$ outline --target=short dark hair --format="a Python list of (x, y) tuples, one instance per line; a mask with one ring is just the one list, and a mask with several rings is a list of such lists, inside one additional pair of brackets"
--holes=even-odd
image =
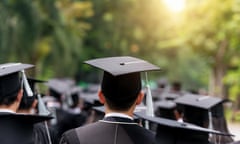
[(21, 87), (21, 81), (20, 83), (19, 73), (17, 72), (15, 73), (14, 73), (0, 77), (0, 105), (9, 105), (13, 103), (16, 99), (19, 91), (20, 91)]
[(138, 96), (141, 90), (141, 78), (140, 73), (136, 72), (137, 73), (132, 73), (118, 76), (114, 76), (109, 73), (105, 72), (104, 73), (104, 74), (101, 87), (107, 103), (110, 108), (110, 109), (117, 110), (126, 110), (130, 108), (134, 103)]
[(17, 97), (19, 91), (15, 92), (10, 95), (9, 96), (0, 98), (0, 105), (9, 105), (13, 104)]

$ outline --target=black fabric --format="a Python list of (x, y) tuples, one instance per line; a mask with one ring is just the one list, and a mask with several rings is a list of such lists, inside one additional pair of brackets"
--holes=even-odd
[(19, 74), (17, 71), (16, 73), (14, 73), (0, 77), (0, 99), (2, 99), (6, 97), (11, 97), (12, 95), (17, 93), (20, 89), (21, 85), (20, 81)]
[(67, 135), (66, 133), (62, 139), (61, 139), (60, 143), (63, 144), (78, 144), (81, 142), (79, 140), (76, 132), (74, 128), (73, 130), (67, 132)]
[[(71, 144), (68, 139), (70, 135), (74, 132), (78, 135), (79, 144), (115, 144), (115, 142), (118, 144), (150, 144), (155, 143), (154, 137), (153, 133), (143, 128), (136, 124), (133, 124), (132, 121), (128, 124), (125, 124), (117, 123), (116, 118), (111, 118), (111, 121), (109, 118), (106, 120), (110, 122), (98, 122), (74, 129), (69, 131), (65, 133), (64, 134), (62, 138), (65, 142), (61, 141), (63, 142), (60, 144), (64, 144), (66, 143)], [(127, 121), (128, 123), (129, 119), (125, 119), (125, 120), (121, 118), (121, 121)]]
[[(226, 117), (213, 117), (212, 119), (213, 129), (216, 130), (217, 130), (224, 133), (230, 133), (229, 128), (228, 130), (227, 122), (225, 118)], [(233, 142), (233, 138), (230, 136), (223, 136), (213, 135), (210, 140), (212, 142), (216, 142), (222, 144), (230, 143)]]
[(159, 125), (157, 129), (156, 135), (156, 139), (158, 144), (210, 144), (210, 142), (208, 140), (208, 134), (206, 133), (199, 132), (195, 131), (180, 129), (163, 126)]
[[(43, 124), (45, 123), (38, 123), (34, 125), (34, 141), (35, 143), (33, 144), (49, 144), (49, 137), (48, 139), (47, 129), (45, 125)], [(54, 130), (48, 127), (49, 132), (51, 141), (52, 144), (58, 144), (59, 142), (58, 137), (57, 139), (56, 133), (53, 131)]]
[(55, 128), (53, 129), (55, 129), (57, 133), (57, 138), (58, 136), (60, 140), (61, 135), (68, 130), (75, 128), (76, 128), (83, 125), (86, 121), (86, 116), (82, 114), (76, 114), (70, 113), (64, 110), (60, 109), (56, 109), (56, 111), (57, 125), (53, 127)]
[(14, 114), (12, 114), (0, 112), (0, 143), (3, 144), (32, 144), (34, 143), (33, 134), (33, 123), (28, 123), (28, 120), (24, 121), (24, 119), (27, 119), (27, 117), (23, 118), (24, 117), (20, 117)]
[(190, 123), (203, 127), (207, 127), (208, 125), (209, 118), (208, 116), (208, 112), (207, 110), (194, 107), (190, 106), (186, 106), (188, 107), (184, 107), (184, 121)]

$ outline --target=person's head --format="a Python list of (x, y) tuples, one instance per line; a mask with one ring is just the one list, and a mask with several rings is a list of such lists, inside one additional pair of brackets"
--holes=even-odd
[(139, 72), (128, 74), (118, 76), (114, 76), (107, 72), (104, 72), (103, 81), (102, 79), (101, 87), (101, 91), (106, 101), (106, 103), (110, 109), (122, 111), (127, 110), (135, 104), (135, 103), (138, 104), (141, 102), (137, 101), (136, 101), (139, 96), (143, 98), (143, 94), (141, 92), (141, 77)]
[(8, 63), (4, 64), (0, 64), (0, 107), (3, 108), (9, 109), (15, 111), (16, 111), (19, 106), (19, 105), (22, 98), (23, 89), (22, 91), (23, 86), (28, 86), (28, 84), (27, 82), (20, 79), (20, 71), (22, 76), (22, 77), (26, 78), (25, 77), (24, 69), (29, 68), (34, 66), (29, 64), (15, 63)]
[(0, 105), (8, 107), (8, 106), (12, 105), (17, 102), (17, 106), (20, 103), (22, 96), (21, 82), (20, 81), (19, 74), (20, 73), (17, 72), (13, 73), (6, 75), (0, 77)]
[(177, 81), (173, 82), (171, 85), (171, 89), (173, 92), (177, 92), (181, 91), (181, 83)]
[(52, 96), (60, 103), (64, 102), (63, 101), (64, 95), (65, 97), (66, 92), (70, 90), (70, 85), (66, 82), (63, 80), (56, 78), (52, 79), (48, 80), (49, 81), (45, 84), (49, 87), (49, 91), (48, 91), (50, 96)]
[(109, 109), (117, 111), (124, 111), (133, 110), (137, 104), (140, 104), (144, 96), (144, 95), (141, 91), (141, 72), (155, 70), (159, 70), (159, 67), (158, 67), (147, 62), (143, 60), (132, 57), (127, 56), (123, 56), (121, 57), (114, 57), (102, 58), (91, 60), (90, 60), (84, 62), (88, 64), (101, 69), (105, 71), (104, 72), (101, 85), (101, 89), (99, 93), (100, 102), (106, 105)]

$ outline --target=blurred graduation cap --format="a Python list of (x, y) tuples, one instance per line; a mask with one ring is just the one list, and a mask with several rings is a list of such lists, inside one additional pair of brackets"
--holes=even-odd
[(36, 84), (41, 83), (46, 83), (47, 81), (34, 78), (32, 78), (28, 77), (27, 79), (31, 89), (35, 92), (36, 92), (37, 88), (36, 89)]
[[(120, 56), (118, 57), (112, 57), (102, 58), (91, 60), (85, 61), (85, 63), (91, 65), (104, 71), (101, 87), (102, 91), (106, 98), (111, 100), (114, 101), (119, 104), (124, 103), (131, 101), (135, 98), (135, 95), (137, 95), (141, 89), (141, 76), (140, 72), (152, 71), (156, 70), (160, 70), (160, 68), (148, 62), (134, 57), (126, 56)], [(147, 103), (151, 103), (148, 110), (149, 115), (153, 115), (153, 111), (152, 98), (149, 94), (147, 97)], [(148, 86), (148, 93), (150, 93), (150, 89)], [(146, 76), (146, 82), (147, 80), (147, 75), (145, 72)], [(118, 88), (124, 89), (124, 91), (123, 91)], [(126, 91), (128, 94), (128, 96), (126, 96)], [(130, 92), (132, 96), (129, 96)]]
[(100, 85), (98, 84), (89, 84), (87, 87), (82, 90), (81, 95), (81, 99), (83, 99), (84, 103), (84, 109), (87, 110), (92, 108), (93, 107), (98, 106), (102, 106), (102, 105), (99, 100), (98, 95), (98, 91), (100, 87)]
[(162, 101), (158, 101), (154, 103), (155, 111), (155, 115), (159, 117), (170, 119), (176, 120), (176, 118), (174, 112), (176, 109), (176, 103), (172, 102), (174, 101), (164, 100), (160, 100)]
[(132, 73), (148, 71), (155, 70), (159, 70), (160, 68), (143, 60), (136, 58), (128, 56), (121, 56), (119, 57), (112, 57), (102, 58), (91, 60), (85, 61), (85, 63), (86, 63), (93, 66), (98, 68), (104, 70), (104, 72), (107, 72), (114, 76), (117, 76), (124, 75)]
[(26, 88), (23, 89), (23, 96), (20, 104), (19, 109), (27, 109), (31, 108), (32, 105), (35, 99), (37, 99), (37, 95), (36, 86), (37, 83), (45, 83), (46, 81), (36, 79), (32, 78), (27, 78), (27, 80), (31, 89), (33, 92), (33, 96), (29, 97), (27, 93)]
[[(33, 94), (27, 81), (24, 69), (27, 69), (32, 67), (34, 66), (30, 64), (16, 63), (7, 63), (5, 64), (0, 64), (0, 92), (1, 98), (11, 96), (16, 93), (24, 86), (25, 90), (26, 89), (28, 96), (32, 96)], [(20, 79), (20, 71), (22, 75), (22, 82)]]
[(175, 100), (176, 103), (181, 104), (187, 106), (191, 106), (203, 109), (207, 109), (208, 110), (215, 106), (216, 105), (222, 102), (223, 100), (220, 98), (211, 96), (207, 96), (192, 94), (187, 94)]
[(222, 133), (218, 131), (205, 128), (188, 123), (176, 122), (178, 121), (163, 118), (155, 117), (151, 117), (141, 112), (137, 112), (139, 113), (134, 113), (137, 117), (141, 118), (139, 119), (147, 120), (158, 125), (156, 132), (156, 140), (160, 142), (158, 143), (171, 144), (210, 144), (208, 140), (208, 134), (210, 133), (218, 135), (231, 136), (233, 136), (231, 134), (223, 133)]
[(59, 100), (61, 100), (61, 95), (66, 94), (70, 89), (70, 85), (59, 79), (52, 79), (50, 80), (45, 84), (49, 87), (49, 89), (50, 95), (58, 99)]
[(185, 95), (174, 100), (176, 101), (177, 105), (183, 106), (184, 116), (184, 118), (187, 122), (196, 124), (197, 125), (204, 127), (208, 127), (212, 129), (212, 108), (213, 108), (224, 100), (220, 98), (209, 96), (198, 95), (192, 94), (185, 94)]
[(66, 96), (66, 99), (68, 106), (72, 107), (76, 107), (78, 105), (81, 91), (82, 91), (81, 87), (77, 86), (72, 86), (68, 92)]
[(168, 92), (166, 92), (161, 95), (162, 99), (167, 100), (172, 100), (172, 101), (181, 96), (180, 94)]

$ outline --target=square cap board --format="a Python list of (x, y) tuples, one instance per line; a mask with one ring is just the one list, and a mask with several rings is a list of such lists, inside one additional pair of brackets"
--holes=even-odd
[(221, 98), (219, 98), (211, 96), (196, 95), (192, 94), (185, 94), (185, 95), (176, 99), (175, 100), (174, 102), (178, 104), (180, 104), (186, 106), (190, 106), (203, 109), (208, 110), (215, 106), (223, 101)]
[(85, 61), (85, 63), (91, 65), (95, 67), (103, 70), (113, 75), (113, 76), (117, 76), (127, 74), (138, 72), (160, 70), (160, 68), (148, 62), (134, 57), (126, 56), (122, 56), (118, 57), (112, 57), (102, 58)]
[(52, 79), (50, 80), (45, 84), (49, 87), (49, 88), (55, 91), (60, 94), (65, 94), (71, 90), (71, 86), (67, 83), (66, 83), (63, 81), (59, 79)]
[(224, 133), (214, 130), (201, 127), (193, 124), (182, 122), (176, 122), (178, 121), (163, 118), (147, 116), (145, 113), (141, 112), (135, 112), (134, 115), (139, 118), (150, 121), (151, 122), (155, 123), (159, 125), (171, 128), (180, 129), (188, 130), (191, 131), (195, 131), (205, 133), (211, 133), (219, 135), (233, 136), (232, 134)]
[(32, 67), (34, 66), (30, 64), (16, 63), (7, 63), (3, 64), (0, 64), (0, 77), (10, 74), (17, 72), (19, 72), (25, 69), (27, 69)]

